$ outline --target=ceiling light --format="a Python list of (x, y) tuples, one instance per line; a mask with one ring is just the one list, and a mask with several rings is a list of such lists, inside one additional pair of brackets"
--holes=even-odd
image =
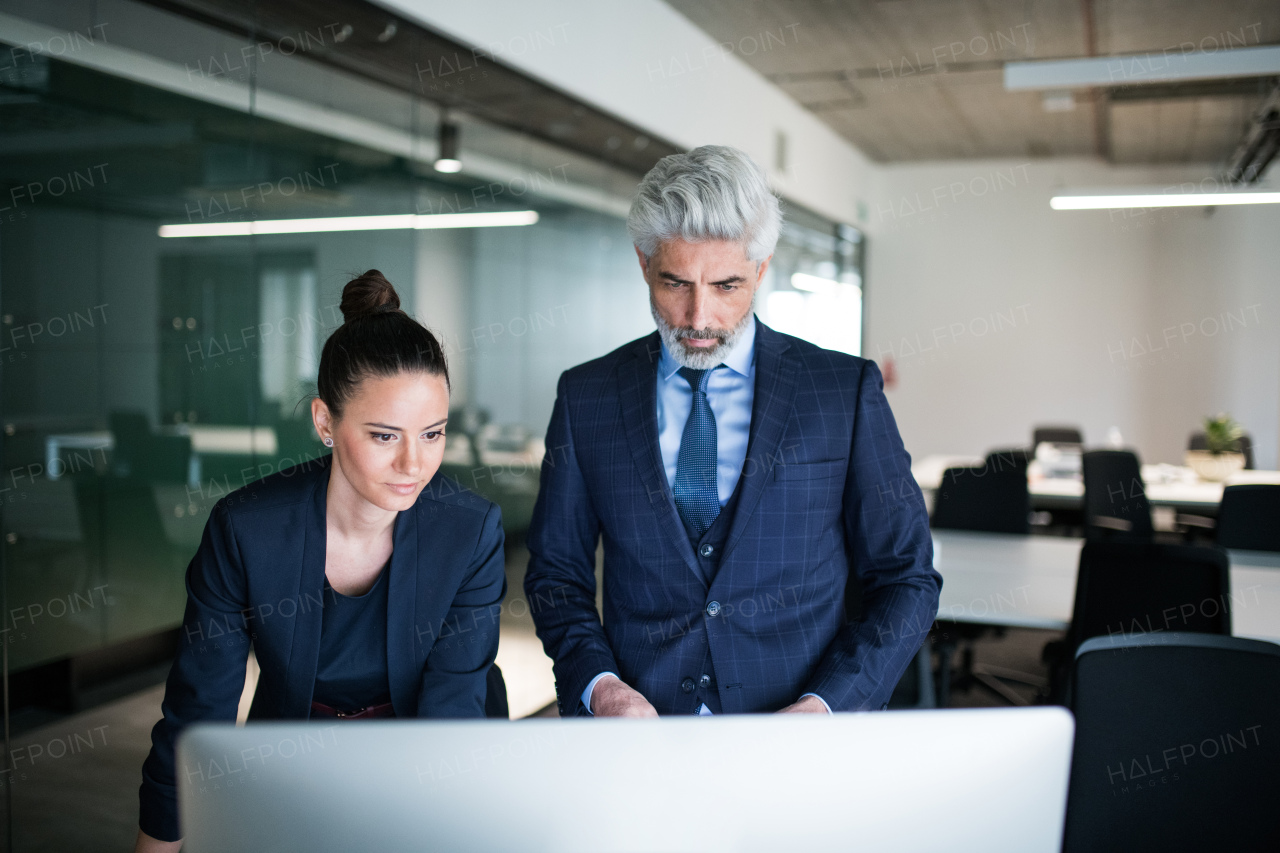
[(438, 156), (434, 164), (435, 170), (444, 173), (456, 173), (461, 171), (462, 165), (458, 155), (458, 140), (459, 130), (457, 125), (446, 120), (442, 119), (439, 129), (438, 149)]
[(249, 221), (245, 222), (179, 224), (162, 225), (158, 230), (159, 236), (165, 238), (223, 236), (248, 236), (252, 235), (383, 230), (522, 226), (535, 224), (540, 218), (535, 210), (422, 215), (416, 214), (382, 215)]
[(1112, 209), (1209, 206), (1280, 203), (1280, 192), (1268, 191), (1241, 191), (1237, 192), (1210, 192), (1177, 194), (1169, 193), (1113, 194), (1085, 195), (1063, 195), (1051, 197), (1051, 209), (1062, 210)]

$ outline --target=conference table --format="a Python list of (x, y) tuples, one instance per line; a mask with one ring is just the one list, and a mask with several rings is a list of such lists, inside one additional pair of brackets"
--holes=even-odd
[[(1197, 477), (1189, 468), (1162, 463), (1141, 465), (1145, 494), (1153, 506), (1213, 515), (1221, 501), (1224, 485), (1251, 484), (1280, 484), (1280, 471), (1262, 470), (1244, 470), (1236, 473), (1225, 483), (1205, 481)], [(1054, 477), (1041, 475), (1034, 461), (1028, 472), (1028, 487), (1033, 508), (1043, 510), (1082, 508), (1084, 488), (1081, 477)], [(923, 457), (911, 465), (912, 474), (918, 485), (927, 493), (937, 491), (946, 468), (980, 466), (986, 461), (981, 457), (949, 455), (931, 455)]]
[[(1050, 536), (933, 530), (934, 566), (944, 579), (937, 619), (981, 625), (1065, 630), (1071, 620), (1082, 539)], [(1235, 636), (1280, 643), (1280, 553), (1229, 550), (1232, 630)]]

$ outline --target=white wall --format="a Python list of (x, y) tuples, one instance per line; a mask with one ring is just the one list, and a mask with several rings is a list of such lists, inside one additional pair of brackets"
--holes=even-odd
[(1001, 162), (889, 166), (878, 171), (871, 218), (866, 294), (866, 356), (895, 359), (900, 384), (888, 393), (909, 450), (917, 457), (933, 453), (981, 454), (991, 447), (1027, 444), (1033, 424), (1060, 422), (1082, 426), (1088, 443), (1102, 444), (1111, 425), (1148, 461), (1179, 462), (1189, 434), (1207, 414), (1229, 411), (1253, 434), (1259, 467), (1276, 467), (1280, 399), (1280, 286), (1278, 282), (1280, 212), (1270, 207), (1224, 208), (1207, 217), (1203, 210), (1052, 211), (1047, 201), (1055, 188), (1108, 185), (1163, 185), (1212, 173), (1207, 166), (1172, 170), (1110, 168), (1084, 161)]

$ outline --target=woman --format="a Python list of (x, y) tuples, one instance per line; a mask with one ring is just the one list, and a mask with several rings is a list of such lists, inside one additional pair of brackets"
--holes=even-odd
[(484, 717), (487, 677), (497, 652), (500, 607), (506, 589), (499, 508), (438, 478), (450, 398), (444, 354), (435, 336), (402, 311), (394, 287), (375, 269), (346, 284), (340, 305), (346, 322), (331, 335), (323, 348), (312, 415), (317, 433), (333, 454), (280, 472), (228, 495), (214, 507), (187, 575), (188, 597), (180, 649), (167, 682), (162, 719), (152, 730), (153, 747), (144, 765), (137, 851), (178, 850), (174, 741), (181, 728), (195, 721), (234, 721), (244, 682), (247, 653), (252, 643), (261, 672), (249, 716), (251, 720), (400, 717)]

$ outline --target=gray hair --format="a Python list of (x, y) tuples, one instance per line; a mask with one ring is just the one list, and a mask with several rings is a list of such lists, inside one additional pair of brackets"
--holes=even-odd
[(773, 253), (781, 229), (782, 217), (778, 199), (770, 190), (763, 170), (743, 152), (732, 147), (707, 145), (688, 152), (664, 157), (642, 179), (629, 211), (627, 227), (632, 240), (646, 258), (653, 256), (660, 243), (677, 237), (689, 241), (724, 240), (741, 243), (750, 261), (762, 261)]

